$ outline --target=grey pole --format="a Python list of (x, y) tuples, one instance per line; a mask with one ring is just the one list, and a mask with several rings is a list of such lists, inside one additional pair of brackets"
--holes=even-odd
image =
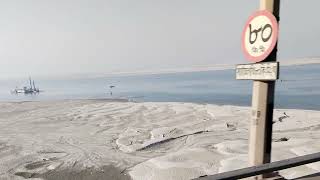
[[(275, 81), (254, 81), (253, 84), (252, 107), (252, 116), (250, 124), (249, 151), (249, 165), (252, 166), (264, 164), (270, 162), (271, 158), (272, 129), (273, 114), (274, 106)], [(280, 0), (260, 0), (260, 10), (266, 10), (272, 12), (279, 22), (279, 14)], [(277, 44), (271, 53), (263, 62), (273, 62), (277, 61)], [(261, 179), (269, 175), (263, 175), (254, 177), (254, 179)]]

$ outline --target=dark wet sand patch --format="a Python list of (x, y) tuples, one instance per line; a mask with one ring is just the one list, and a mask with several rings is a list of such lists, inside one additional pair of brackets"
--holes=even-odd
[(94, 168), (83, 169), (85, 170), (65, 169), (59, 169), (46, 172), (47, 173), (40, 174), (28, 172), (19, 172), (15, 173), (15, 175), (23, 177), (27, 179), (30, 178), (42, 178), (46, 180), (131, 180), (130, 176), (128, 175), (120, 169), (110, 165), (96, 169)]
[(30, 172), (18, 172), (14, 174), (21, 177), (24, 177), (26, 179), (32, 178), (39, 177), (39, 174)]
[(29, 170), (37, 169), (38, 168), (43, 167), (43, 166), (48, 164), (48, 162), (44, 161), (37, 161), (39, 162), (34, 162), (26, 165), (25, 168)]

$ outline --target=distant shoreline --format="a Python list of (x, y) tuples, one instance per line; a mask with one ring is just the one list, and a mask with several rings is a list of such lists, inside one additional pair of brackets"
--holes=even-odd
[[(182, 67), (178, 69), (172, 68), (155, 70), (151, 69), (152, 70), (134, 71), (130, 71), (103, 73), (79, 73), (67, 75), (58, 75), (60, 76), (52, 75), (45, 75), (47, 76), (39, 75), (33, 75), (38, 79), (48, 79), (46, 78), (53, 79), (63, 79), (67, 78), (72, 79), (80, 79), (85, 77), (88, 78), (112, 77), (137, 76), (150, 75), (173, 74), (182, 73), (201, 72), (212, 71), (231, 70), (235, 69), (236, 64), (215, 64), (213, 65), (206, 65), (186, 67)], [(279, 60), (281, 66), (294, 66), (305, 65), (320, 64), (320, 58), (303, 58), (299, 59), (294, 59), (290, 60), (286, 59), (279, 59), (278, 62)], [(0, 78), (0, 82), (1, 80), (16, 79), (22, 79), (26, 77), (14, 77), (12, 78)], [(251, 63), (247, 61), (243, 61), (238, 63), (237, 64), (247, 64)]]
[[(231, 70), (235, 69), (236, 64), (217, 64), (213, 65), (206, 65), (208, 66), (203, 65), (201, 66), (185, 67), (177, 69), (166, 69), (155, 71), (145, 71), (127, 72), (113, 73), (107, 74), (103, 74), (95, 76), (94, 77), (125, 76), (130, 76), (147, 75), (170, 74), (195, 72), (216, 71), (227, 70)], [(303, 65), (320, 64), (320, 58), (306, 58), (304, 59), (283, 60), (279, 60), (281, 66), (296, 66)], [(244, 62), (238, 64), (244, 64), (248, 63), (249, 64), (251, 62)]]
[[(90, 76), (90, 78), (109, 77), (133, 76), (154, 75), (170, 74), (187, 73), (198, 72), (217, 71), (230, 70), (234, 70), (236, 66), (236, 64), (216, 64), (216, 65), (209, 66), (211, 65), (205, 66), (206, 65), (196, 67), (192, 67), (188, 68), (187, 67), (176, 69), (167, 69), (155, 71), (149, 70), (151, 71), (144, 71), (128, 72), (112, 73), (106, 74), (94, 75)], [(306, 59), (286, 60), (279, 60), (280, 64), (280, 66), (296, 66), (305, 65), (320, 64), (320, 58), (317, 58), (313, 59)], [(243, 63), (238, 63), (241, 64), (248, 64), (251, 62), (241, 62)]]

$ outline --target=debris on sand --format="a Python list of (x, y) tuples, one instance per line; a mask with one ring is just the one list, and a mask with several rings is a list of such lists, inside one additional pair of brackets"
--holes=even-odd
[(279, 142), (288, 141), (289, 139), (290, 138), (283, 137), (282, 138), (273, 140), (275, 142)]

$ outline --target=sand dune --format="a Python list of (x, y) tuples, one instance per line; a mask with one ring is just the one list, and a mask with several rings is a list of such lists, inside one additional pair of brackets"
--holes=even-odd
[[(51, 178), (61, 172), (73, 174), (69, 172), (78, 172), (88, 179), (88, 174), (95, 174), (90, 179), (125, 179), (129, 178), (142, 180), (183, 179), (189, 179), (208, 174), (213, 174), (247, 166), (248, 132), (248, 120), (250, 109), (246, 107), (208, 105), (204, 104), (180, 103), (145, 103), (123, 102), (109, 102), (90, 100), (83, 100), (79, 101), (39, 102), (7, 103), (0, 103), (0, 179), (23, 179), (27, 177), (32, 179)], [(275, 110), (274, 125), (273, 161), (312, 153), (320, 150), (320, 112), (304, 110), (280, 110)], [(320, 163), (315, 163), (308, 165), (286, 170), (280, 173), (288, 178), (303, 176), (320, 171)]]

